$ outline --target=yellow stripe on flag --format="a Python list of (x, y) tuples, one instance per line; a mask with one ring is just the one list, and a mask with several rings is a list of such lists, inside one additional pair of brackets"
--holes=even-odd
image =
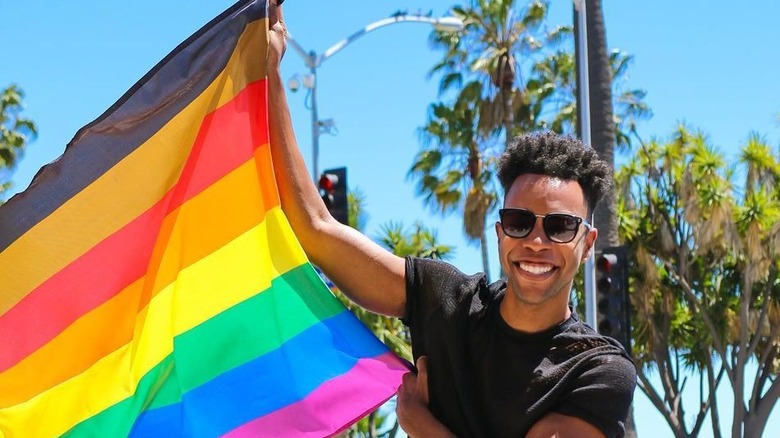
[[(306, 262), (306, 258), (280, 208), (276, 207), (269, 211), (263, 222), (202, 260), (181, 271), (176, 281), (163, 289), (138, 316), (135, 330), (134, 341), (100, 360), (88, 370), (24, 403), (0, 411), (0, 426), (5, 430), (15, 430), (22, 436), (54, 436), (62, 434), (75, 425), (133, 394), (141, 378), (171, 352), (173, 337), (186, 331), (269, 287), (274, 278)], [(57, 406), (81, 406), (82, 409), (57, 409)]]

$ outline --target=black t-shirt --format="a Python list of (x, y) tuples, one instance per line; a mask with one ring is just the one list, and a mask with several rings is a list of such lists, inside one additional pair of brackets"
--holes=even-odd
[(623, 437), (625, 422), (636, 384), (636, 370), (624, 349), (614, 340), (597, 334), (574, 315), (566, 321), (543, 332), (529, 334), (515, 331), (500, 317), (499, 306), (507, 285), (503, 280), (487, 285), (484, 274), (468, 276), (447, 263), (424, 259), (406, 258), (407, 301), (404, 323), (410, 327), (414, 357), (428, 355), (429, 407), (434, 415), (459, 437), (520, 437), (525, 435), (533, 424), (549, 412), (578, 417), (597, 427), (609, 437)]

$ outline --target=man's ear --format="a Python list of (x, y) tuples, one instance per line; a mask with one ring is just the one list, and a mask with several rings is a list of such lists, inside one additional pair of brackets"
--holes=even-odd
[(503, 236), (503, 230), (501, 227), (500, 221), (496, 221), (494, 225), (497, 239), (497, 241), (500, 241)]
[(588, 231), (585, 237), (585, 250), (582, 257), (582, 262), (585, 262), (590, 255), (594, 248), (595, 243), (598, 235), (598, 231), (595, 227), (588, 230)]

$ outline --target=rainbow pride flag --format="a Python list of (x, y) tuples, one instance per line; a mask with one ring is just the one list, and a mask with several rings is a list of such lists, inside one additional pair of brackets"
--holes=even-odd
[(267, 9), (264, 1), (241, 1), (198, 31), (159, 63), (104, 114), (78, 132), (60, 159), (42, 168), (27, 190), (0, 207), (0, 437), (98, 436), (329, 436), (339, 432), (393, 395), (407, 367), (340, 305), (308, 262), (280, 207), (269, 148), (266, 89)]

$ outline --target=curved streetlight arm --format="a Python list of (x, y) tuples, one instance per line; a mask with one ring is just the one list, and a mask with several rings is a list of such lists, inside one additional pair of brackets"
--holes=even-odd
[(462, 21), (455, 17), (448, 17), (436, 18), (419, 15), (397, 15), (392, 17), (380, 20), (370, 24), (333, 45), (316, 58), (314, 65), (318, 67), (326, 60), (334, 55), (352, 42), (368, 33), (385, 26), (401, 22), (418, 22), (431, 24), (439, 28), (443, 28), (456, 30), (464, 28)]
[(322, 127), (318, 114), (316, 84), (317, 86), (317, 69), (321, 64), (355, 40), (368, 33), (385, 26), (401, 22), (417, 22), (430, 24), (439, 29), (447, 29), (455, 31), (463, 29), (464, 25), (462, 21), (455, 17), (446, 17), (436, 18), (428, 16), (418, 15), (399, 14), (388, 18), (380, 20), (370, 24), (330, 47), (322, 54), (318, 56), (314, 51), (306, 51), (288, 32), (287, 39), (288, 43), (303, 59), (310, 72), (310, 85), (303, 84), (309, 89), (311, 102), (312, 128), (312, 177), (316, 181), (318, 177), (319, 143)]
[(307, 67), (312, 68), (316, 68), (319, 64), (315, 65), (316, 57), (314, 56), (314, 52), (307, 52), (292, 36), (288, 31), (287, 37), (287, 41), (298, 54), (303, 58), (305, 63)]

